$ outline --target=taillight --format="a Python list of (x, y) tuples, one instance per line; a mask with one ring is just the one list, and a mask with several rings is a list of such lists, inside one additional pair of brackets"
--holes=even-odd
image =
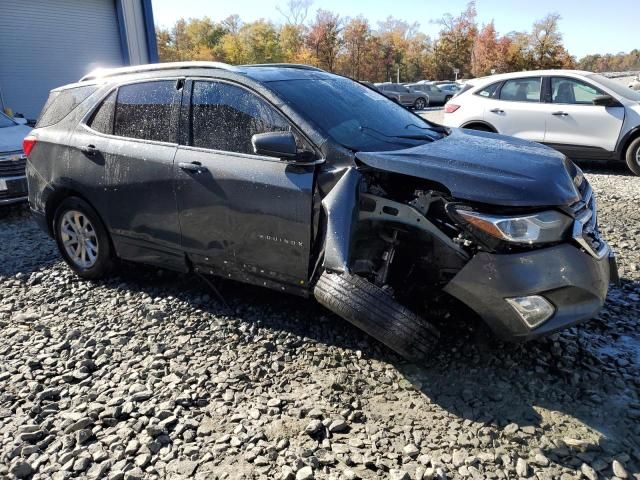
[(444, 113), (453, 113), (459, 109), (460, 107), (460, 105), (459, 105), (448, 103), (446, 105), (445, 103)]
[(31, 135), (29, 135), (23, 139), (23, 150), (26, 156), (29, 156), (32, 150), (36, 143), (36, 137)]

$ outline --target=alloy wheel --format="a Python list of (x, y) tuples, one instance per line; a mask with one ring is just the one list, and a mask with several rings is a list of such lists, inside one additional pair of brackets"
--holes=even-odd
[(84, 269), (88, 269), (94, 266), (98, 257), (99, 248), (97, 234), (93, 226), (85, 214), (76, 210), (67, 210), (61, 219), (60, 232), (62, 243), (69, 258), (76, 266)]

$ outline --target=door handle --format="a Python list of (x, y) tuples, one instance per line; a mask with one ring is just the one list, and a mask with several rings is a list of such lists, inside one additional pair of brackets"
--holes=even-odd
[(562, 111), (556, 111), (558, 112), (553, 112), (552, 115), (557, 116), (566, 116), (570, 115), (566, 112)]
[(491, 113), (495, 113), (500, 114), (504, 113), (504, 110), (498, 108), (494, 108), (490, 110)]
[(182, 169), (188, 171), (196, 173), (201, 173), (207, 171), (207, 168), (203, 166), (200, 162), (194, 161), (196, 162), (179, 162), (178, 166)]
[(88, 156), (94, 156), (98, 153), (98, 149), (93, 144), (89, 144), (89, 145), (79, 147), (79, 150), (83, 153)]

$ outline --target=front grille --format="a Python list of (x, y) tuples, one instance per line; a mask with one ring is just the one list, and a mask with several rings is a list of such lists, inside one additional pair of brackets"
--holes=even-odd
[(595, 196), (589, 183), (585, 179), (579, 187), (579, 191), (581, 195), (581, 199), (572, 206), (575, 217), (573, 232), (573, 238), (581, 247), (591, 255), (599, 259), (604, 257), (608, 251), (608, 245), (601, 237), (598, 226), (597, 219), (597, 208)]
[(7, 156), (3, 154), (0, 154), (0, 177), (6, 177), (23, 176), (25, 175), (26, 161), (26, 157), (20, 152), (16, 152), (16, 155)]

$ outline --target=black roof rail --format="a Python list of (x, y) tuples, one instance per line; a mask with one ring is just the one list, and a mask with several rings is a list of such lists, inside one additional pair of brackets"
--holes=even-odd
[(100, 78), (113, 76), (156, 71), (181, 69), (202, 68), (211, 68), (222, 69), (232, 71), (238, 71), (237, 67), (222, 62), (200, 61), (188, 61), (184, 62), (173, 62), (149, 64), (115, 68), (99, 68), (82, 77), (79, 81), (81, 82)]
[(271, 63), (269, 64), (252, 64), (240, 65), (240, 67), (268, 67), (287, 68), (307, 70), (324, 72), (324, 70), (320, 68), (309, 65), (304, 64), (282, 63)]

